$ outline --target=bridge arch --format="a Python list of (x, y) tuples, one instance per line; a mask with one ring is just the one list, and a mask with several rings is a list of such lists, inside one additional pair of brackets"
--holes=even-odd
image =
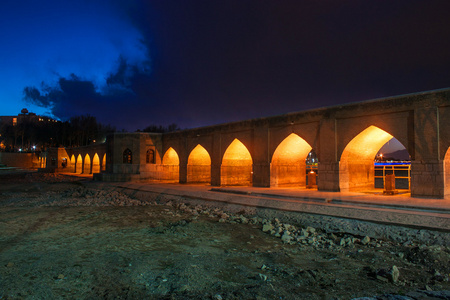
[(207, 150), (199, 144), (191, 151), (188, 158), (187, 171), (187, 182), (196, 183), (211, 183), (211, 159), (209, 154)]
[(253, 161), (250, 153), (245, 145), (238, 139), (234, 139), (228, 147), (225, 152), (223, 156), (221, 168), (221, 185), (252, 185), (253, 169)]
[(360, 191), (374, 188), (374, 158), (381, 147), (393, 137), (391, 134), (375, 126), (371, 125), (356, 136), (345, 147), (340, 159), (339, 166), (339, 184), (340, 190), (344, 192), (349, 191)]
[(70, 160), (70, 164), (69, 171), (73, 173), (75, 173), (76, 165), (76, 161), (75, 156), (76, 155), (72, 154)]
[(106, 152), (103, 156), (102, 162), (101, 165), (101, 171), (105, 171), (106, 169)]
[(275, 187), (280, 186), (292, 185), (305, 186), (306, 184), (306, 159), (312, 148), (307, 142), (295, 133), (292, 133), (284, 139), (278, 146), (274, 152), (272, 157), (271, 164), (270, 185)]
[(75, 173), (80, 174), (83, 172), (83, 160), (81, 154), (78, 154), (76, 161), (76, 164)]
[(89, 154), (86, 154), (85, 156), (84, 163), (83, 174), (91, 174), (91, 160)]
[(163, 169), (163, 179), (168, 180), (173, 180), (178, 181), (179, 179), (179, 157), (177, 152), (171, 147), (166, 151), (166, 152), (163, 157), (162, 163)]
[(100, 173), (100, 160), (98, 154), (99, 153), (95, 153), (92, 161), (92, 173)]

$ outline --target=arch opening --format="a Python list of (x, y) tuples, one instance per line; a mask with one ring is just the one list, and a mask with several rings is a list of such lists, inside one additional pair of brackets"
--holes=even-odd
[(155, 150), (151, 149), (148, 149), (146, 155), (146, 163), (149, 164), (155, 164)]
[(84, 162), (84, 167), (83, 174), (91, 174), (91, 160), (89, 155), (87, 154), (86, 154)]
[(72, 155), (70, 159), (69, 171), (73, 173), (75, 172), (76, 162), (75, 157), (72, 153)]
[(210, 183), (211, 179), (211, 159), (209, 154), (205, 148), (198, 144), (191, 152), (188, 158), (187, 171), (187, 183)]
[(82, 173), (83, 167), (83, 163), (81, 154), (80, 154), (77, 156), (76, 165), (75, 173), (80, 174)]
[[(376, 177), (380, 177), (379, 172), (375, 169), (381, 154), (380, 149), (386, 144), (393, 139), (393, 136), (387, 132), (377, 127), (372, 125), (361, 132), (348, 143), (343, 152), (339, 164), (339, 183), (341, 191), (351, 191), (358, 192), (369, 191), (381, 186), (376, 186)], [(385, 170), (381, 177), (383, 181), (385, 174), (396, 174), (393, 166), (390, 172), (386, 172), (386, 167), (382, 166)]]
[(103, 157), (101, 167), (101, 171), (106, 171), (106, 154), (104, 154)]
[(166, 152), (163, 157), (162, 164), (163, 169), (162, 174), (162, 179), (165, 180), (175, 181), (179, 181), (179, 157), (176, 151), (171, 147), (166, 151)]
[(99, 157), (97, 153), (95, 153), (95, 154), (92, 161), (92, 173), (100, 173), (100, 161)]
[(385, 176), (388, 174), (395, 174), (395, 186), (396, 190), (410, 190), (411, 174), (411, 158), (406, 148), (394, 137), (383, 146), (381, 148), (376, 155), (375, 160), (375, 188), (385, 188)]
[(123, 155), (123, 164), (132, 164), (132, 151), (128, 148), (124, 150)]
[(307, 142), (296, 134), (292, 133), (280, 143), (273, 154), (271, 163), (270, 186), (276, 187), (279, 186), (299, 186), (306, 187), (306, 160), (312, 148)]
[(225, 186), (240, 185), (252, 185), (253, 178), (253, 163), (252, 158), (250, 153), (243, 143), (237, 139), (234, 139), (232, 143), (228, 147), (224, 154), (222, 161), (221, 170), (221, 184)]

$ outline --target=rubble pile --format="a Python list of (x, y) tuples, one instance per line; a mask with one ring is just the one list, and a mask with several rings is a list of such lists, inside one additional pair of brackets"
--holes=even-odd
[(52, 206), (140, 206), (149, 205), (149, 203), (141, 200), (133, 199), (128, 196), (127, 195), (117, 191), (113, 191), (94, 189), (90, 189), (83, 187), (79, 187), (77, 188), (69, 189), (58, 195), (60, 197), (51, 196), (55, 200), (47, 205)]

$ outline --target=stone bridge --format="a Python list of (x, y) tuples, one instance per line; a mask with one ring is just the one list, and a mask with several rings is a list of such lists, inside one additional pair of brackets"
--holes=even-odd
[(209, 184), (214, 186), (243, 185), (258, 187), (306, 186), (306, 158), (313, 149), (318, 159), (318, 191), (363, 191), (374, 188), (374, 158), (381, 147), (393, 137), (402, 143), (411, 156), (411, 179), (410, 190), (412, 196), (443, 198), (450, 196), (450, 89), (445, 89), (305, 111), (270, 117), (242, 121), (163, 134), (139, 133), (117, 133), (108, 137), (104, 150), (81, 152), (66, 150), (71, 163), (76, 165), (73, 171), (94, 173), (106, 165), (105, 171), (100, 172), (95, 178), (107, 181), (146, 179)]
[(106, 143), (101, 144), (96, 144), (87, 146), (68, 148), (51, 148), (40, 158), (41, 162), (41, 165), (47, 169), (53, 170), (57, 172), (69, 172), (79, 174), (88, 174), (99, 173), (106, 170)]

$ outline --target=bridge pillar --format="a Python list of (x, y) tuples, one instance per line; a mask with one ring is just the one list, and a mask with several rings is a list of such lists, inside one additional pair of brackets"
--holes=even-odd
[(337, 151), (337, 126), (335, 116), (330, 116), (320, 121), (319, 130), (319, 136), (317, 148), (317, 152), (319, 161), (318, 166), (318, 190), (325, 191), (340, 191), (339, 182), (339, 177), (340, 173), (339, 162)]
[(185, 161), (184, 163), (180, 163), (179, 168), (179, 183), (187, 183), (187, 164)]
[(267, 125), (263, 125), (253, 129), (253, 148), (252, 154), (253, 158), (252, 177), (252, 185), (255, 187), (270, 187), (270, 172), (269, 147), (269, 129)]
[[(439, 140), (440, 131), (439, 120), (439, 107), (426, 103), (414, 110), (414, 155), (412, 155), (411, 168), (411, 196), (416, 197), (433, 197), (444, 198), (444, 162), (441, 157), (440, 153)], [(443, 129), (444, 133), (446, 128)]]
[(340, 191), (339, 184), (339, 162), (323, 162), (319, 161), (318, 168), (319, 179), (318, 182), (318, 190), (327, 191)]
[(219, 164), (211, 164), (211, 185), (214, 186), (220, 186), (221, 184), (221, 165)]
[(270, 164), (265, 163), (263, 164), (253, 164), (253, 186), (256, 187), (270, 187)]
[(411, 161), (411, 196), (416, 197), (425, 197), (444, 198), (444, 163), (441, 159), (440, 161), (436, 160), (437, 161)]

